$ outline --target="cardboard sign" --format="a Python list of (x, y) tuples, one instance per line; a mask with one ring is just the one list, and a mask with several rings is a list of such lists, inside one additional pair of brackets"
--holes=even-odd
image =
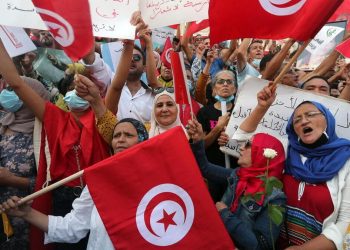
[(340, 42), (343, 38), (346, 25), (346, 21), (338, 21), (340, 22), (329, 23), (324, 26), (318, 33), (315, 37), (308, 45), (299, 57), (297, 61), (296, 68), (303, 70), (313, 70), (317, 68), (321, 63), (333, 50)]
[(0, 24), (0, 37), (10, 57), (14, 57), (31, 51), (36, 50), (36, 47), (27, 34), (24, 30), (23, 28), (2, 26)]
[[(350, 139), (350, 103), (339, 99), (322, 95), (317, 95), (307, 91), (283, 85), (278, 85), (277, 92), (277, 96), (275, 101), (269, 109), (259, 124), (256, 132), (264, 132), (276, 137), (285, 145), (287, 145), (288, 138), (286, 132), (286, 126), (291, 115), (296, 107), (302, 102), (307, 100), (320, 102), (329, 109), (336, 119), (336, 132), (339, 137)], [(241, 88), (227, 127), (226, 132), (229, 136), (231, 138), (243, 120), (250, 114), (257, 104), (257, 94), (264, 86), (268, 84), (268, 81), (251, 77), (246, 80)], [(239, 157), (239, 146), (235, 140), (231, 140), (226, 146), (220, 148), (222, 151), (228, 154)]]
[(47, 30), (47, 28), (45, 24), (37, 13), (33, 4), (31, 0), (0, 0), (0, 23), (1, 25), (18, 27), (38, 29)]

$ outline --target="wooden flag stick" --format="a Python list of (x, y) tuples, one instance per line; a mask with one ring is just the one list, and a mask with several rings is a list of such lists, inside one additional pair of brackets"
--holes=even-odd
[(59, 187), (64, 184), (82, 176), (84, 172), (84, 170), (82, 170), (78, 172), (61, 180), (50, 185), (40, 190), (25, 197), (20, 200), (19, 203), (25, 203), (34, 199), (38, 197)]
[(305, 49), (310, 42), (312, 40), (310, 39), (306, 41), (305, 41), (301, 47), (299, 47), (297, 51), (287, 64), (282, 70), (278, 76), (277, 76), (273, 82), (273, 85), (270, 87), (275, 87), (281, 80), (283, 76), (287, 73), (293, 64), (297, 59), (299, 56)]

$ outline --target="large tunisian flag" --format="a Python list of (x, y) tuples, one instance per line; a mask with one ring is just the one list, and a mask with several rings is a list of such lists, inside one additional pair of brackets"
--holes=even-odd
[(68, 56), (74, 61), (75, 61), (85, 56), (91, 49), (93, 45), (93, 38), (89, 4), (88, 0), (34, 0), (33, 1), (37, 11), (48, 27), (51, 34), (56, 41), (61, 45)]
[(89, 190), (107, 231), (116, 249), (159, 249), (167, 246), (172, 249), (234, 249), (233, 244), (212, 202), (182, 129), (177, 127), (106, 160), (86, 169), (84, 173)]
[(292, 38), (302, 41), (306, 40), (315, 36), (318, 31), (326, 22), (336, 9), (342, 2), (342, 0), (294, 0), (280, 1), (284, 3), (277, 3), (278, 1), (266, 0), (251, 0), (247, 1), (229, 0), (211, 0), (209, 8), (210, 37), (213, 44), (226, 40), (238, 38), (260, 38), (275, 39)]

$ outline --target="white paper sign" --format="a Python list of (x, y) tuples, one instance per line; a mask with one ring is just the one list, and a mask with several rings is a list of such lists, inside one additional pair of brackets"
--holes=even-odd
[(0, 37), (10, 57), (14, 57), (31, 51), (36, 50), (36, 47), (24, 30), (23, 28), (2, 26), (0, 24)]
[(154, 51), (155, 50), (159, 49), (161, 51), (163, 50), (167, 37), (170, 37), (171, 42), (172, 41), (174, 36), (175, 30), (171, 28), (167, 27), (164, 27), (160, 28), (156, 28), (152, 30), (152, 39)]
[(300, 69), (313, 70), (318, 67), (323, 60), (330, 54), (335, 47), (341, 40), (344, 34), (346, 24), (345, 20), (341, 22), (337, 22), (331, 23), (326, 24), (311, 41), (303, 52), (299, 57), (297, 61), (296, 67)]
[(93, 32), (94, 36), (107, 37), (112, 38), (135, 39), (135, 26), (132, 26), (130, 23), (131, 16), (134, 11), (138, 10), (138, 1), (132, 0), (89, 0), (93, 28)]
[(19, 27), (47, 30), (47, 28), (45, 24), (42, 20), (39, 14), (37, 14), (34, 6), (31, 0), (0, 0), (0, 25)]
[[(339, 137), (350, 139), (350, 103), (335, 98), (322, 95), (317, 95), (307, 91), (283, 85), (279, 85), (277, 89), (277, 96), (275, 101), (269, 109), (261, 121), (256, 131), (270, 134), (281, 140), (284, 145), (287, 145), (287, 140), (286, 127), (289, 118), (297, 106), (302, 102), (307, 100), (319, 102), (326, 106), (334, 116), (336, 120), (336, 132)], [(256, 78), (248, 78), (244, 83), (241, 89), (236, 103), (226, 130), (226, 132), (231, 139), (232, 136), (242, 122), (251, 112), (257, 104), (256, 94), (268, 83), (268, 81)], [(223, 152), (236, 156), (238, 156), (239, 149), (236, 141), (232, 140), (225, 146), (221, 148)]]
[(187, 22), (208, 19), (208, 14), (209, 0), (148, 0), (140, 0), (140, 10), (142, 14), (144, 21), (148, 24), (151, 29), (156, 28)]

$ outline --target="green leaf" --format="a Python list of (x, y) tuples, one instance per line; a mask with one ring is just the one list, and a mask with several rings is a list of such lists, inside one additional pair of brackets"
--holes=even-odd
[(273, 176), (271, 177), (268, 178), (268, 179), (272, 186), (276, 188), (282, 189), (283, 187), (283, 183), (277, 178)]
[(264, 193), (262, 192), (258, 192), (254, 194), (254, 200), (256, 201), (260, 201), (263, 194), (264, 196)]
[(278, 226), (283, 222), (283, 214), (281, 210), (285, 208), (275, 205), (270, 205), (269, 203), (268, 208), (268, 214), (273, 223)]

